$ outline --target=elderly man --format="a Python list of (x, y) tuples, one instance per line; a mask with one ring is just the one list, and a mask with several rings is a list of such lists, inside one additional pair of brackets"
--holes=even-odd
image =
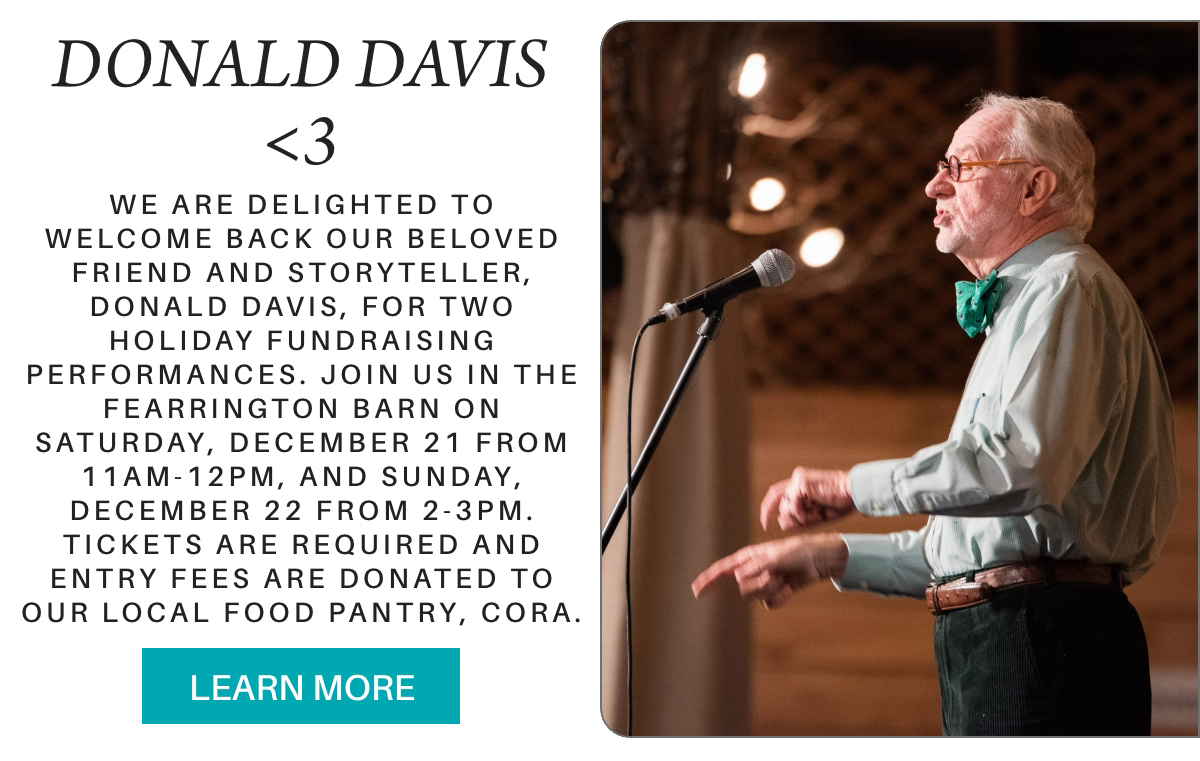
[(903, 459), (863, 463), (846, 472), (796, 468), (791, 478), (771, 486), (761, 505), (764, 529), (773, 516), (784, 530), (835, 519), (855, 510), (870, 516), (929, 514), (924, 529), (883, 535), (808, 534), (748, 547), (714, 564), (692, 584), (696, 595), (722, 577), (734, 577), (743, 593), (771, 607), (784, 603), (797, 587), (830, 578), (840, 589), (925, 597), (933, 614), (945, 734), (1148, 734), (1150, 726), (1150, 688), (1146, 643), (1139, 619), (1121, 589), (1145, 573), (1159, 554), (1177, 498), (1174, 426), (1166, 379), (1156, 348), (1132, 296), (1099, 255), (1082, 241), (1094, 218), (1094, 152), (1075, 114), (1061, 103), (992, 94), (977, 100), (973, 114), (958, 129), (926, 192), (936, 203), (937, 248), (955, 255), (978, 280), (958, 284), (957, 318), (969, 335), (986, 333), (947, 441)]

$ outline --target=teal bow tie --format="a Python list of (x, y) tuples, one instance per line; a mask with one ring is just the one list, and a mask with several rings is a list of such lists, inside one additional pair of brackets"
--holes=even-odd
[(957, 318), (960, 325), (971, 339), (992, 324), (994, 312), (1000, 301), (1004, 291), (1005, 281), (997, 279), (998, 271), (994, 270), (983, 280), (974, 282), (960, 281), (956, 283)]

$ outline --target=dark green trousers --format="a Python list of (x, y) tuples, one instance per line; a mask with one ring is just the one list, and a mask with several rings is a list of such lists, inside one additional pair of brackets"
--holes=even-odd
[(1146, 639), (1138, 615), (1123, 593), (1114, 588), (1085, 585), (1058, 585), (1019, 588), (998, 593), (989, 603), (939, 615), (935, 622), (935, 643), (942, 700), (943, 733), (947, 735), (1149, 735), (1151, 696)]

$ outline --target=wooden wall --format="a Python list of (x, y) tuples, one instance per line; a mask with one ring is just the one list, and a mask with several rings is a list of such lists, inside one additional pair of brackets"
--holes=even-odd
[[(804, 591), (782, 609), (770, 612), (755, 607), (752, 687), (754, 732), (766, 735), (940, 735), (939, 692), (932, 646), (933, 620), (922, 601), (837, 592), (828, 583)], [(856, 391), (810, 389), (762, 390), (753, 395), (751, 478), (754, 495), (762, 495), (771, 482), (787, 477), (796, 464), (844, 469), (864, 460), (906, 456), (946, 438), (958, 400), (958, 393), (943, 391)], [(1196, 734), (1197, 604), (1197, 406), (1193, 399), (1176, 405), (1180, 465), (1181, 499), (1162, 558), (1146, 576), (1127, 590), (1146, 628), (1156, 692), (1155, 734)], [(835, 525), (841, 532), (884, 532), (922, 526), (925, 518), (869, 519), (855, 515)], [(777, 529), (767, 535), (755, 527), (756, 541), (780, 535)], [(757, 525), (757, 506), (746, 517)]]

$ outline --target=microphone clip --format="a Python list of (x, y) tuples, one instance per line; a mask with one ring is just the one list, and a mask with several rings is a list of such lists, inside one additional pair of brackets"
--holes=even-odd
[(723, 320), (723, 312), (724, 302), (714, 307), (706, 308), (702, 310), (706, 318), (697, 331), (698, 335), (711, 340), (715, 340), (718, 336), (721, 324)]

